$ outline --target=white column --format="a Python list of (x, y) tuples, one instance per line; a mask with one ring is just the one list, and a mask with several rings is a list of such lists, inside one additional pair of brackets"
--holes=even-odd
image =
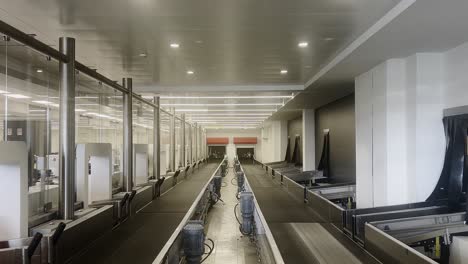
[(444, 105), (443, 98), (443, 58), (441, 54), (427, 53), (422, 53), (411, 56), (407, 60), (408, 73), (411, 73), (411, 77), (408, 81), (407, 95), (407, 104), (408, 112), (407, 125), (408, 129), (407, 134), (408, 139), (407, 168), (408, 177), (406, 182), (409, 190), (408, 195), (408, 201), (414, 202), (425, 200), (432, 192), (439, 178), (442, 169), (445, 152), (445, 139), (444, 130), (442, 122)]
[(443, 161), (444, 149), (444, 139), (442, 123), (442, 107), (443, 98), (441, 89), (442, 75), (440, 54), (417, 54), (405, 59), (391, 59), (377, 66), (370, 71), (356, 78), (355, 94), (356, 100), (356, 166), (357, 204), (358, 208), (389, 205), (423, 201), (432, 191), (439, 177)]
[(359, 208), (403, 203), (407, 201), (406, 180), (406, 121), (405, 100), (406, 95), (405, 88), (406, 83), (405, 64), (404, 59), (393, 59), (383, 63), (356, 79), (356, 122), (357, 180), (357, 202)]
[(373, 152), (372, 144), (373, 140), (372, 125), (373, 117), (372, 119), (373, 112), (371, 99), (372, 97), (372, 72), (367, 72), (356, 78), (355, 83), (355, 94), (356, 138), (356, 202), (358, 208), (374, 207), (373, 182), (373, 164), (372, 162)]
[(315, 109), (303, 109), (302, 116), (302, 144), (303, 170), (308, 171), (315, 170), (316, 166), (315, 161)]
[(270, 162), (283, 161), (286, 153), (288, 132), (287, 127), (287, 121), (272, 121), (270, 122), (266, 122), (262, 130), (262, 145), (261, 143), (262, 158), (265, 163)]

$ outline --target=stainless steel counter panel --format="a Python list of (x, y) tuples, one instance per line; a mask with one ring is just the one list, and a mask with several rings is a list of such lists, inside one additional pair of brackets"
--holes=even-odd
[(166, 192), (171, 188), (173, 187), (173, 183), (172, 176), (165, 176), (165, 179), (163, 183), (160, 188), (160, 193), (162, 194)]
[(288, 178), (283, 176), (282, 186), (284, 187), (285, 191), (286, 191), (300, 202), (306, 202), (307, 196), (306, 198), (307, 194), (306, 187), (303, 186)]
[(371, 208), (349, 209), (345, 211), (345, 224), (344, 222), (345, 229), (343, 229), (351, 235), (353, 231), (353, 218), (355, 215), (375, 213), (401, 210), (426, 207), (437, 205), (442, 205), (442, 203), (438, 204), (438, 203), (421, 202), (419, 203), (414, 203), (397, 205), (385, 206)]
[[(63, 234), (58, 244), (58, 263), (63, 263), (82, 250), (98, 238), (106, 233), (111, 231), (113, 226), (113, 206), (105, 206), (80, 217), (79, 219), (72, 221), (64, 221), (67, 225)], [(33, 229), (33, 232), (40, 232), (44, 234), (51, 234), (54, 232), (61, 220), (55, 220), (37, 227)]]
[(384, 263), (395, 264), (393, 263), (410, 264), (426, 264), (430, 263), (434, 264), (438, 263), (420, 253), (403, 243), (392, 237), (388, 235), (384, 232), (370, 224), (365, 224), (365, 248), (372, 254)]
[(357, 238), (360, 242), (364, 242), (365, 230), (365, 223), (370, 222), (386, 220), (394, 219), (398, 219), (411, 217), (415, 217), (429, 215), (433, 215), (447, 213), (448, 209), (447, 207), (435, 206), (430, 207), (416, 208), (383, 212), (364, 214), (354, 216), (353, 221), (353, 232)]
[(153, 200), (153, 187), (151, 186), (146, 186), (141, 188), (137, 189), (137, 193), (132, 201), (131, 206), (132, 213), (134, 213), (138, 211)]
[(323, 217), (326, 221), (334, 224), (337, 228), (342, 229), (344, 221), (344, 214), (345, 210), (337, 205), (314, 192), (309, 190), (308, 193), (308, 205), (316, 211), (317, 211), (319, 215)]
[(409, 244), (419, 241), (425, 240), (444, 235), (447, 232), (451, 234), (466, 232), (468, 232), (468, 225), (465, 224), (466, 214), (464, 211), (459, 213), (444, 214), (434, 215), (430, 215), (414, 217), (372, 222), (371, 224), (375, 227), (381, 230), (385, 230), (386, 234), (395, 238), (404, 243)]

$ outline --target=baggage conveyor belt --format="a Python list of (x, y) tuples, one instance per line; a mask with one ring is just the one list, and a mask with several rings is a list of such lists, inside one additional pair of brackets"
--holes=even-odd
[(145, 263), (152, 263), (177, 227), (206, 183), (215, 171), (219, 164), (217, 161), (216, 163), (209, 163), (194, 172), (186, 179), (149, 204), (112, 232), (102, 237), (94, 243), (82, 254), (74, 258), (73, 263), (130, 263), (134, 264)]
[(270, 176), (266, 174), (264, 169), (259, 165), (242, 164), (244, 171), (267, 223), (278, 246), (285, 263), (334, 263), (380, 263), (366, 251), (351, 240), (343, 233), (330, 223), (326, 223), (311, 207), (289, 195), (278, 183), (273, 182)]

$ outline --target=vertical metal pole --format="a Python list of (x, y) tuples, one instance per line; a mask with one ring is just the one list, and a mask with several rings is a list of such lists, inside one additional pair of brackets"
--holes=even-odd
[(188, 161), (189, 159), (189, 164), (192, 164), (193, 162), (193, 140), (192, 136), (193, 132), (192, 134), (193, 127), (192, 129), (192, 124), (189, 124), (189, 144), (188, 142), (189, 146), (189, 150), (188, 154), (189, 156)]
[(66, 55), (68, 59), (67, 63), (59, 62), (60, 87), (59, 126), (59, 163), (60, 173), (59, 188), (60, 192), (59, 203), (59, 217), (65, 220), (73, 220), (74, 216), (75, 188), (75, 39), (71, 38), (63, 37), (59, 39), (59, 48), (60, 52)]
[(185, 114), (182, 114), (181, 117), (182, 121), (181, 122), (181, 128), (180, 126), (181, 132), (181, 138), (180, 143), (181, 147), (180, 154), (181, 158), (180, 158), (182, 166), (185, 167), (186, 165), (186, 159), (185, 155), (186, 151), (185, 132)]
[(171, 171), (175, 171), (175, 128), (175, 108), (172, 108), (171, 111), (170, 132), (169, 130), (170, 136), (170, 169)]
[(200, 159), (203, 159), (203, 131), (201, 125), (199, 129), (200, 129)]
[(154, 103), (158, 107), (154, 109), (153, 130), (153, 176), (157, 178), (155, 179), (160, 179), (160, 97), (154, 97)]
[(132, 101), (132, 78), (126, 78), (122, 80), (124, 85), (127, 88), (128, 92), (124, 94), (124, 109), (123, 113), (124, 117), (123, 128), (123, 164), (123, 187), (125, 192), (131, 192), (133, 189), (133, 139), (132, 130), (133, 124), (132, 120), (133, 116)]
[(195, 142), (193, 143), (195, 143), (194, 158), (195, 162), (199, 161), (198, 160), (198, 127), (197, 123), (195, 123), (194, 130), (194, 138)]
[(202, 142), (203, 154), (203, 158), (206, 158), (207, 154), (206, 143), (206, 132), (205, 130), (201, 130), (203, 131), (203, 142), (202, 140), (203, 144)]

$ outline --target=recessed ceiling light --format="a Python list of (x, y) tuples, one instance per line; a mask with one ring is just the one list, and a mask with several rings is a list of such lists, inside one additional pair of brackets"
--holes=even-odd
[(325, 41), (331, 41), (335, 39), (331, 37), (330, 37), (324, 38)]
[(178, 48), (181, 46), (177, 43), (171, 43), (170, 46), (172, 48)]
[(308, 42), (299, 42), (298, 45), (298, 47), (303, 48), (308, 47)]
[(194, 41), (198, 44), (202, 44), (204, 42), (202, 40), (201, 40)]
[(86, 112), (86, 110), (82, 109), (75, 109), (75, 112)]
[(188, 71), (187, 72), (188, 75), (193, 75), (194, 73), (194, 71), (190, 70)]
[(31, 97), (20, 94), (5, 94), (5, 96), (17, 99), (26, 99)]
[(284, 69), (280, 71), (281, 75), (282, 73), (283, 75), (288, 73), (288, 70)]
[(147, 57), (147, 53), (141, 53), (140, 52), (139, 57)]
[(41, 69), (37, 69), (36, 72), (38, 73), (42, 73), (44, 71)]

